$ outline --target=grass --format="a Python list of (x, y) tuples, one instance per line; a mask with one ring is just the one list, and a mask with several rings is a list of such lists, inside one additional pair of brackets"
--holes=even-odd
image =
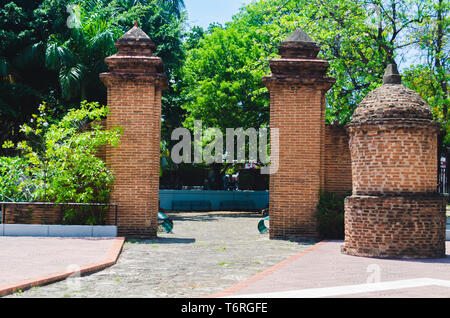
[(231, 265), (235, 263), (230, 262), (220, 262), (216, 264), (222, 266)]
[(207, 246), (210, 244), (206, 242), (195, 242), (194, 245), (197, 246)]

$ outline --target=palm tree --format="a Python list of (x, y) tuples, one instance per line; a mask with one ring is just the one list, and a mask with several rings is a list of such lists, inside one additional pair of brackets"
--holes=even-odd
[(69, 39), (63, 40), (60, 34), (50, 36), (47, 42), (45, 53), (45, 63), (48, 68), (57, 72), (61, 91), (61, 96), (64, 100), (69, 101), (75, 99), (90, 99), (103, 100), (102, 96), (97, 96), (99, 91), (103, 93), (103, 90), (98, 79), (98, 74), (107, 70), (106, 66), (104, 62), (104, 58), (116, 52), (115, 41), (122, 33), (120, 29), (112, 25), (99, 15), (93, 14), (91, 12), (81, 11), (80, 19), (82, 20), (80, 27), (71, 29)]
[(179, 19), (181, 16), (181, 12), (182, 14), (183, 9), (185, 9), (185, 5), (184, 0), (162, 0), (168, 7), (171, 12), (175, 14)]

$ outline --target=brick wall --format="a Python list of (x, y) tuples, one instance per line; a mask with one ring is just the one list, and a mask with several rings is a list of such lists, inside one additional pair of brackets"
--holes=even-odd
[(349, 146), (349, 137), (344, 127), (333, 125), (325, 125), (325, 181), (324, 190), (340, 195), (350, 194), (352, 190), (352, 177), (351, 158)]
[(353, 194), (358, 195), (397, 194), (419, 194), (436, 193), (437, 187), (437, 131), (419, 127), (404, 125), (379, 125), (355, 130), (351, 137), (350, 146), (352, 155), (353, 187)]
[(49, 205), (35, 205), (19, 204), (17, 205), (5, 205), (6, 214), (5, 217), (5, 224), (61, 224), (61, 207)]
[(119, 205), (118, 221), (119, 235), (124, 235), (130, 237), (156, 237), (159, 189), (160, 115), (160, 93), (152, 82), (115, 80), (109, 82), (108, 95), (108, 104), (110, 111), (107, 121), (107, 127), (121, 126), (124, 130), (118, 148), (107, 146), (106, 151), (106, 161), (109, 168), (113, 171), (115, 179), (110, 201)]
[(322, 91), (316, 87), (298, 84), (274, 83), (271, 87), (271, 99), (270, 118), (271, 128), (279, 128), (279, 170), (270, 176), (269, 208), (270, 212), (270, 238), (313, 238), (317, 236), (316, 221), (314, 216), (319, 197), (319, 190), (324, 187), (323, 160), (323, 146), (322, 139), (324, 127), (324, 108), (322, 104)]
[(353, 184), (353, 195), (345, 200), (345, 243), (342, 251), (348, 254), (362, 256), (409, 258), (437, 258), (445, 256), (445, 236), (446, 210), (445, 199), (437, 194), (437, 130), (435, 125), (425, 125), (418, 126), (411, 124), (390, 124), (363, 126), (351, 129), (350, 147), (352, 156)]
[(354, 255), (363, 256), (384, 257), (433, 258), (445, 257), (445, 231), (446, 227), (445, 206), (445, 198), (428, 196), (423, 197), (417, 196), (410, 197), (404, 196), (383, 197), (375, 196), (352, 196), (346, 198), (345, 207), (345, 245), (342, 252)]

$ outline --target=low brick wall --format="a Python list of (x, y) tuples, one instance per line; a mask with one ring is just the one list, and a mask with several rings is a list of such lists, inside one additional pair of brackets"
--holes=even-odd
[(351, 158), (349, 144), (349, 136), (343, 126), (327, 125), (325, 127), (325, 190), (340, 195), (351, 193), (352, 189), (352, 173)]
[(438, 258), (445, 257), (445, 238), (446, 224), (445, 199), (439, 196), (415, 196), (411, 197), (403, 196), (380, 197), (376, 196), (352, 196), (345, 199), (345, 243), (341, 252), (352, 255), (391, 258)]
[(5, 215), (5, 224), (61, 224), (61, 207), (57, 206), (47, 205), (19, 204), (17, 205), (5, 205), (6, 214)]

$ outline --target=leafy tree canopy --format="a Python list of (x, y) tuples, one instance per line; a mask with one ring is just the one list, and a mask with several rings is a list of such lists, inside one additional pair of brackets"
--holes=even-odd
[[(44, 0), (37, 1), (0, 0), (0, 75), (0, 143), (10, 139), (16, 141), (22, 138), (19, 129), (20, 125), (29, 120), (32, 114), (36, 112), (40, 101), (45, 100), (55, 115), (61, 118), (70, 107), (76, 107), (84, 100), (106, 103), (106, 89), (99, 79), (98, 74), (108, 70), (103, 58), (116, 53), (114, 42), (138, 20), (141, 28), (153, 39), (158, 46), (157, 54), (163, 58), (167, 74), (172, 85), (179, 82), (178, 71), (183, 60), (184, 53), (182, 43), (183, 36), (184, 4), (182, 0)], [(167, 114), (180, 108), (174, 91), (171, 87), (164, 95), (163, 113)]]
[[(448, 75), (448, 52), (446, 48), (448, 29), (448, 5), (439, 0), (358, 0), (354, 1), (338, 0), (260, 0), (251, 3), (245, 7), (224, 27), (211, 27), (193, 49), (188, 51), (183, 73), (186, 84), (184, 95), (187, 101), (184, 106), (188, 114), (185, 125), (191, 128), (194, 120), (200, 119), (209, 126), (225, 127), (253, 127), (268, 124), (268, 102), (267, 91), (260, 80), (261, 76), (270, 74), (268, 60), (278, 57), (277, 46), (298, 26), (311, 36), (322, 49), (319, 56), (330, 62), (329, 75), (336, 78), (336, 83), (328, 93), (326, 118), (328, 122), (338, 121), (342, 124), (349, 122), (356, 106), (368, 92), (381, 85), (386, 65), (394, 61), (408, 65), (410, 56), (405, 54), (413, 48), (433, 61), (434, 68), (424, 65), (413, 65), (406, 70), (404, 83), (419, 92), (432, 106), (437, 119), (446, 123), (448, 99), (444, 77)], [(436, 58), (441, 58), (438, 62), (436, 67)], [(421, 74), (421, 80), (415, 77)]]

